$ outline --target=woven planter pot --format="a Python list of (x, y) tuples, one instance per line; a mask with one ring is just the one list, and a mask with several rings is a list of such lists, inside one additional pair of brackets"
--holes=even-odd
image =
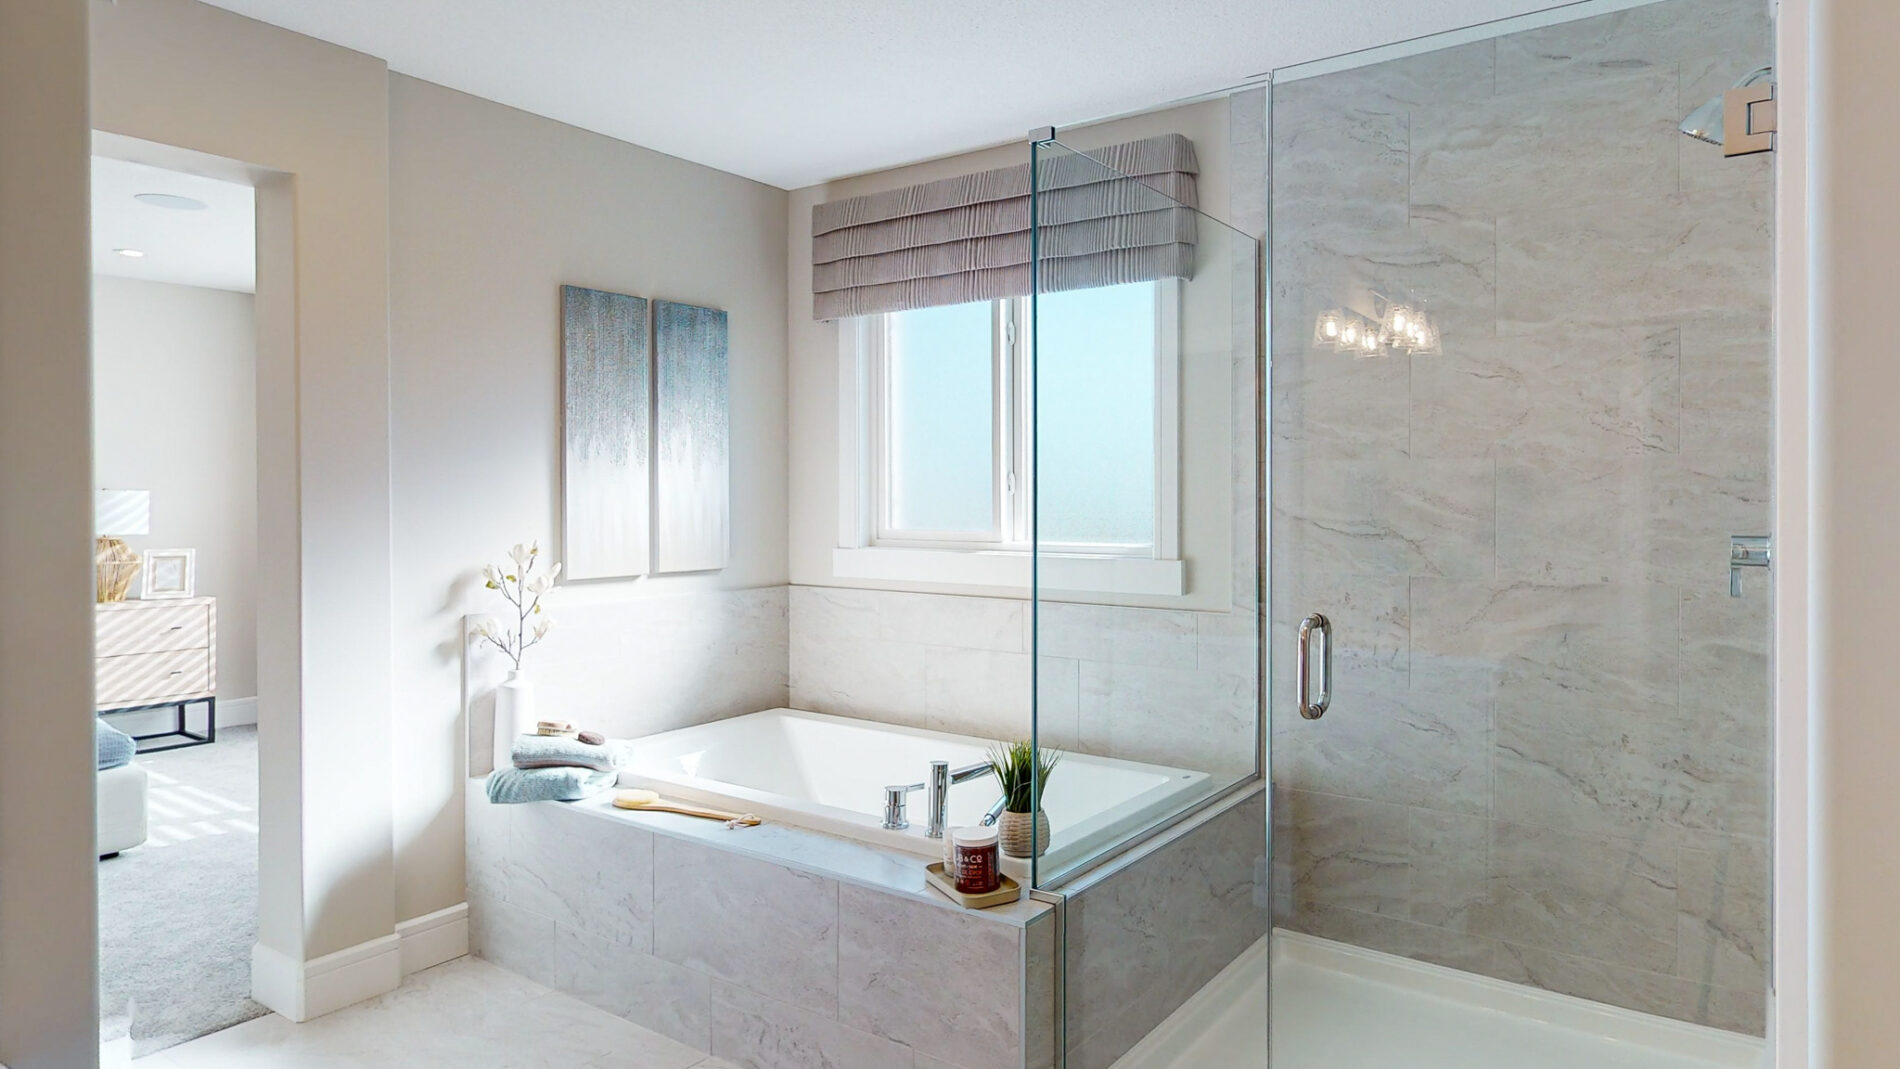
[(1030, 857), (1033, 849), (1038, 856), (1048, 850), (1050, 838), (1050, 824), (1045, 812), (1038, 810), (1032, 818), (1031, 814), (1006, 811), (1001, 814), (998, 824), (999, 842), (1002, 853), (1009, 857), (1022, 858)]

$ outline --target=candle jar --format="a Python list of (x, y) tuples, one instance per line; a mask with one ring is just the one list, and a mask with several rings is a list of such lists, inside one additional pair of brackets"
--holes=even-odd
[(993, 828), (978, 827), (958, 829), (953, 833), (955, 866), (953, 875), (957, 890), (965, 894), (985, 894), (997, 890), (1000, 885), (999, 850), (998, 832)]

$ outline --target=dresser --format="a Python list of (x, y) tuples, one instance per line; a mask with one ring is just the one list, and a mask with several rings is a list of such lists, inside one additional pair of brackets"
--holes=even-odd
[[(167, 709), (172, 711), (172, 730), (135, 735), (142, 754), (215, 741), (216, 663), (217, 618), (215, 597), (199, 597), (183, 599), (135, 600), (95, 604), (96, 704), (100, 715)], [(203, 732), (190, 731), (187, 712), (193, 705), (202, 705)]]

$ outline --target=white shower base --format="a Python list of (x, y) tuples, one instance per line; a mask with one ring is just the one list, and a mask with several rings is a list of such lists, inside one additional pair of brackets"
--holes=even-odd
[[(1247, 951), (1116, 1064), (1115, 1069), (1265, 1069), (1270, 1043), (1273, 1069), (1758, 1069), (1766, 1065), (1766, 1045), (1759, 1039), (1624, 1010), (1298, 934), (1277, 931)], [(1271, 1040), (1266, 1006), (1271, 986)]]

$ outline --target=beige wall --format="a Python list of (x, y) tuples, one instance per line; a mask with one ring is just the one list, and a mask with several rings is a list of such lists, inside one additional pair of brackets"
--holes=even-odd
[(256, 327), (251, 294), (95, 275), (93, 292), (94, 478), (100, 487), (147, 489), (153, 494), (151, 534), (127, 539), (134, 550), (190, 547), (196, 551), (196, 593), (218, 598), (218, 688), (220, 724), (255, 715), (249, 700), (256, 696)]
[(391, 734), (387, 239), (387, 71), (382, 61), (186, 0), (141, 0), (94, 7), (92, 81), (94, 129), (231, 161), (258, 187), (259, 235), (259, 538), (281, 565), (259, 574), (260, 910), (260, 994), (280, 1010), (302, 1001), (302, 961), (392, 934), (395, 919), (391, 807), (394, 756), (389, 747), (365, 744)]
[(71, 1069), (97, 1064), (97, 999), (92, 716), (92, 630), (90, 376), (87, 355), (89, 276), (86, 0), (8, 0), (0, 5), (0, 559), (14, 563), (0, 589), (0, 1060), (17, 1069)]
[[(832, 552), (839, 542), (838, 509), (839, 325), (812, 321), (810, 212), (814, 204), (966, 173), (1027, 162), (1027, 141), (792, 191), (785, 253), (790, 289), (788, 320), (790, 510), (790, 577), (794, 584), (855, 586), (1022, 597), (1026, 591), (838, 579), (833, 575)], [(1183, 321), (1189, 328), (1183, 349), (1181, 468), (1182, 474), (1182, 554), (1189, 563), (1189, 598), (1164, 599), (1170, 608), (1218, 609), (1231, 604), (1232, 452), (1229, 416), (1233, 369), (1224, 361), (1231, 341), (1227, 274), (1207, 274), (1207, 285), (1189, 285), (1184, 295)], [(1085, 149), (1171, 132), (1184, 133), (1194, 142), (1201, 170), (1197, 188), (1202, 209), (1220, 218), (1229, 214), (1230, 136), (1227, 100), (1222, 99), (1060, 132), (1059, 141), (1072, 148)]]
[[(560, 286), (565, 283), (717, 307), (730, 312), (731, 561), (722, 572), (564, 585), (550, 603), (558, 618), (563, 608), (785, 583), (785, 192), (414, 79), (391, 78), (392, 440), (395, 502), (396, 748), (405, 756), (396, 797), (399, 916), (411, 917), (463, 901), (461, 615), (492, 610), (498, 600), (474, 581), (480, 564), (500, 557), (513, 542), (535, 540), (558, 555), (560, 494)], [(548, 657), (601, 640), (628, 614), (588, 609), (549, 639)], [(783, 638), (769, 650), (782, 686)], [(625, 652), (637, 659), (655, 647), (641, 641)], [(677, 667), (650, 660), (651, 676)], [(707, 599), (708, 620), (727, 601)]]

